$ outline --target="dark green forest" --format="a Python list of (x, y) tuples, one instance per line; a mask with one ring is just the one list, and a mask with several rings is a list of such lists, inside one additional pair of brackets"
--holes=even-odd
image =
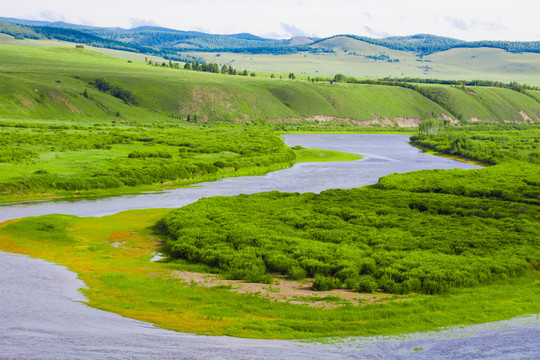
[(376, 185), (350, 190), (330, 190), (317, 194), (280, 193), (276, 192), (204, 199), (168, 214), (163, 222), (163, 229), (170, 235), (166, 248), (172, 260), (200, 263), (232, 279), (267, 282), (279, 275), (292, 279), (316, 278), (312, 286), (316, 291), (342, 287), (363, 292), (381, 291), (397, 294), (417, 293), (440, 294), (455, 288), (472, 287), (519, 277), (538, 269), (540, 258), (540, 233), (538, 228), (540, 197), (540, 171), (532, 153), (537, 153), (538, 128), (515, 127), (509, 131), (502, 126), (498, 128), (441, 131), (436, 134), (419, 134), (412, 140), (442, 144), (463, 142), (461, 155), (471, 154), (498, 164), (487, 169), (471, 170), (438, 170), (389, 175), (380, 179)]

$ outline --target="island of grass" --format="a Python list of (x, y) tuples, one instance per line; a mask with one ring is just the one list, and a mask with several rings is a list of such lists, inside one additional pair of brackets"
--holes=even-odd
[(322, 162), (345, 161), (354, 161), (359, 160), (363, 158), (361, 155), (355, 154), (332, 150), (316, 149), (309, 149), (298, 145), (290, 148), (294, 151), (296, 157), (294, 162)]

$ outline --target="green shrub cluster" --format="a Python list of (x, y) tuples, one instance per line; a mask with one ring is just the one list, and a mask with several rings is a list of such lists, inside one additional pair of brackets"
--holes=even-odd
[(331, 190), (318, 194), (292, 194), (273, 192), (239, 197), (206, 199), (172, 212), (164, 220), (164, 225), (170, 235), (168, 250), (172, 258), (202, 263), (219, 269), (232, 278), (254, 280), (265, 277), (268, 273), (281, 274), (291, 278), (315, 277), (314, 289), (327, 290), (336, 287), (345, 287), (370, 292), (377, 288), (393, 293), (443, 293), (454, 287), (468, 287), (523, 274), (530, 266), (528, 260), (538, 261), (540, 255), (538, 243), (539, 233), (535, 226), (538, 209), (531, 205), (513, 202), (443, 194), (421, 194), (404, 191), (365, 188), (349, 190)]
[(107, 93), (121, 100), (125, 103), (129, 105), (135, 105), (138, 103), (132, 93), (128, 90), (123, 89), (116, 85), (112, 85), (107, 81), (103, 79), (98, 78), (91, 82), (89, 84), (97, 89), (102, 92)]
[(129, 152), (128, 158), (146, 158), (150, 157), (161, 158), (172, 158), (172, 155), (169, 153), (164, 151), (148, 152), (144, 152), (134, 151), (130, 153)]
[[(540, 259), (540, 233), (538, 226), (540, 198), (538, 164), (516, 160), (516, 156), (499, 165), (483, 170), (435, 170), (390, 175), (380, 179), (378, 185), (350, 190), (330, 190), (317, 194), (281, 193), (277, 192), (206, 199), (169, 213), (162, 222), (169, 236), (166, 248), (171, 258), (205, 265), (216, 268), (228, 277), (253, 281), (268, 281), (268, 275), (280, 274), (292, 279), (315, 278), (313, 289), (329, 290), (338, 286), (369, 293), (380, 289), (388, 293), (403, 294), (414, 292), (429, 294), (445, 293), (454, 288), (472, 287), (521, 276), (536, 267)], [(504, 136), (502, 132), (494, 135), (487, 149), (502, 147), (497, 136)], [(515, 143), (526, 142), (529, 132), (516, 132)]]
[(411, 137), (411, 143), (425, 148), (452, 155), (457, 155), (491, 164), (499, 164), (505, 162), (517, 160), (540, 164), (540, 126), (535, 124), (531, 125), (504, 124), (488, 127), (479, 127), (459, 128), (445, 127), (441, 131), (431, 132), (425, 131)]

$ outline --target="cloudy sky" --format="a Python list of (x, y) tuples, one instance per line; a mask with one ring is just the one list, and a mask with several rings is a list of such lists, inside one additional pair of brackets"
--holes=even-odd
[(1, 0), (0, 16), (36, 20), (59, 21), (98, 26), (115, 26), (129, 28), (144, 25), (156, 25), (183, 30), (195, 30), (213, 33), (229, 34), (243, 32), (274, 38), (287, 38), (300, 35), (323, 37), (339, 34), (352, 34), (378, 37), (427, 33), (469, 40), (503, 40), (540, 41), (540, 0), (454, 0), (448, 1), (426, 0), (227, 0), (20, 0), (13, 1)]

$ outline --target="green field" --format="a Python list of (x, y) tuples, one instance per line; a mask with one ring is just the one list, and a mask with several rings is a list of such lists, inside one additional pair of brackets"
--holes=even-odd
[[(313, 46), (336, 50), (334, 54), (319, 54), (301, 53), (290, 55), (269, 55), (218, 53), (186, 53), (193, 56), (200, 56), (212, 62), (231, 64), (235, 67), (281, 74), (285, 79), (290, 71), (299, 74), (305, 78), (309, 76), (333, 76), (338, 73), (361, 78), (410, 77), (462, 80), (484, 79), (505, 82), (516, 81), (536, 86), (540, 85), (540, 55), (532, 53), (513, 54), (500, 49), (481, 48), (471, 49), (454, 49), (425, 56), (420, 59), (412, 52), (394, 50), (346, 37), (334, 37)], [(383, 54), (400, 61), (391, 63), (384, 60), (373, 60), (362, 55), (375, 56)]]
[[(38, 48), (2, 46), (2, 53), (0, 98), (3, 105), (0, 109), (0, 117), (7, 118), (65, 119), (84, 121), (106, 120), (119, 122), (126, 121), (141, 123), (176, 120), (183, 123), (189, 115), (198, 115), (199, 120), (203, 122), (208, 120), (236, 122), (257, 119), (284, 119), (324, 115), (364, 120), (369, 120), (379, 117), (392, 119), (396, 117), (421, 118), (444, 113), (443, 109), (413, 91), (407, 89), (372, 86), (313, 84), (301, 81), (251, 78), (151, 67), (139, 62), (129, 63), (86, 50), (59, 48)], [(87, 84), (97, 78), (103, 78), (111, 83), (131, 92), (137, 101), (137, 106), (127, 105), (120, 100), (98, 91)], [(88, 97), (81, 96), (86, 88)]]
[[(316, 83), (255, 77), (243, 77), (149, 66), (138, 61), (130, 62), (83, 49), (52, 47), (21, 47), (2, 45), (0, 71), (0, 118), (11, 119), (67, 120), (109, 124), (130, 123), (143, 124), (165, 122), (185, 124), (189, 115), (192, 120), (196, 116), (199, 123), (220, 121), (237, 123), (267, 120), (282, 122), (296, 121), (303, 118), (325, 122), (336, 120), (350, 124), (388, 126), (415, 126), (423, 119), (450, 115), (442, 106), (454, 108), (467, 120), (477, 117), (492, 120), (523, 121), (522, 110), (535, 122), (540, 114), (540, 103), (523, 94), (504, 89), (469, 87), (473, 95), (466, 98), (466, 104), (460, 104), (466, 97), (449, 86), (438, 86), (445, 94), (440, 105), (413, 90), (395, 86)], [(131, 95), (135, 102), (129, 104), (91, 85), (97, 79), (101, 79)]]

